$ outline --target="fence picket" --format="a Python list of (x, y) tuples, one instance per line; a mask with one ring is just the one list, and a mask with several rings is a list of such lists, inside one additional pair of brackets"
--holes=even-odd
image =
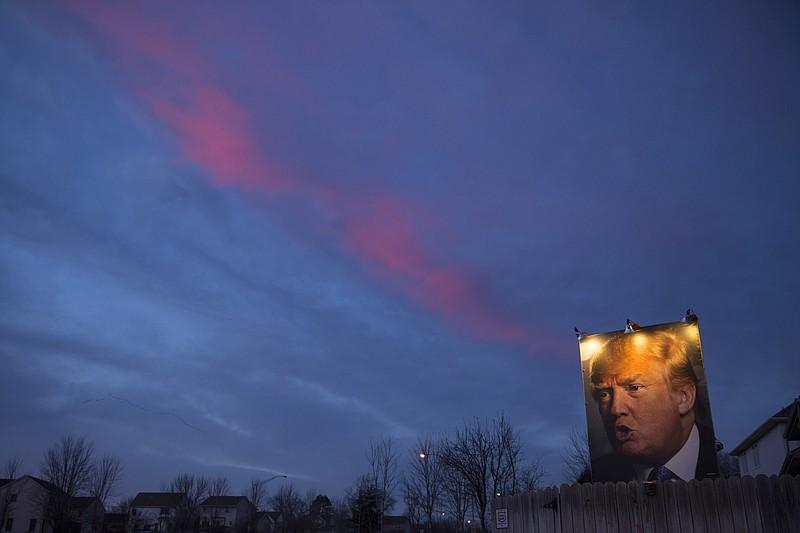
[(800, 481), (800, 477), (793, 478), (787, 475), (780, 476), (780, 483), (781, 499), (779, 503), (779, 509), (785, 510), (787, 514), (787, 519), (790, 531), (800, 531), (800, 483), (795, 484), (796, 479)]
[(722, 532), (745, 533), (800, 532), (800, 476), (762, 476), (752, 477), (666, 482), (645, 485), (637, 482), (581, 484), (554, 486), (524, 494), (495, 498), (492, 503), (493, 526), (497, 515), (495, 509), (508, 509), (508, 529), (497, 533), (619, 533), (626, 532), (669, 533)]

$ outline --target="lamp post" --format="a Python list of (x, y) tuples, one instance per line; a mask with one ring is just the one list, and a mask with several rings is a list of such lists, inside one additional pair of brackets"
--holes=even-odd
[(440, 472), (441, 465), (436, 461), (428, 461), (438, 457), (437, 454), (424, 451), (419, 451), (417, 455), (421, 462), (421, 474), (423, 478), (425, 486), (424, 503), (424, 509), (427, 520), (427, 533), (431, 533), (434, 510), (433, 508), (438, 497)]
[[(287, 475), (276, 475), (267, 479), (257, 482), (251, 483), (251, 492), (250, 496), (255, 500), (261, 500), (262, 496), (260, 492), (261, 487), (265, 485), (271, 481), (277, 478), (287, 478)], [(251, 524), (252, 520), (248, 520), (248, 533), (251, 529)], [(256, 501), (254, 505), (261, 503), (262, 502)]]
[[(278, 478), (287, 478), (287, 475), (276, 475), (269, 478), (252, 484), (251, 490), (253, 494), (254, 499), (259, 499), (260, 501), (261, 496), (260, 491), (261, 487), (265, 485), (271, 481)], [(259, 501), (254, 503), (260, 503)], [(255, 497), (258, 496), (258, 498)]]
[(286, 478), (289, 476), (285, 475), (276, 475), (264, 480), (262, 480), (255, 485), (260, 487), (260, 486), (265, 484), (277, 478)]

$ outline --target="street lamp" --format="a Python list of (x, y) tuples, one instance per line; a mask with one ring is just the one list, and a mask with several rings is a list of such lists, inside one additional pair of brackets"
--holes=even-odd
[(277, 478), (286, 478), (289, 476), (285, 475), (275, 475), (265, 480), (261, 481), (255, 485), (260, 487), (260, 486), (265, 484)]
[(260, 490), (262, 486), (277, 478), (287, 478), (287, 475), (276, 475), (264, 480), (260, 481), (252, 484), (251, 488), (251, 492), (254, 499), (259, 500), (255, 504), (260, 506), (260, 503), (266, 503), (261, 501), (261, 499), (266, 497), (266, 492), (263, 496)]
[[(258, 508), (263, 503), (262, 499), (265, 499), (266, 493), (262, 495), (260, 490), (262, 486), (277, 478), (287, 478), (287, 475), (275, 475), (267, 479), (258, 482), (252, 481), (250, 490), (251, 492), (250, 497), (254, 500), (253, 504), (256, 508), (256, 512), (258, 512)], [(247, 529), (248, 533), (251, 531), (253, 519), (251, 517), (248, 521)]]

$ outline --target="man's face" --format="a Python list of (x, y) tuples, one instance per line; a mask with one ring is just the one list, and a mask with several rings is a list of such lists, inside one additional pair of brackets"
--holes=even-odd
[(622, 371), (614, 375), (602, 375), (599, 383), (594, 384), (593, 390), (608, 437), (615, 450), (639, 463), (653, 465), (662, 464), (672, 457), (682, 447), (684, 439), (681, 429), (681, 420), (678, 397), (669, 386), (664, 363), (655, 361), (653, 364), (623, 367)]

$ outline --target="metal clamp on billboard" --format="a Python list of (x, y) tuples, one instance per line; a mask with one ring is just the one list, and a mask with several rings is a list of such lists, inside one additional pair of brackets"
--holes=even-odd
[(584, 386), (592, 477), (592, 482), (690, 480), (718, 476), (717, 446), (712, 421), (697, 318), (690, 310), (682, 321), (642, 327), (629, 321), (626, 329), (599, 334), (578, 334)]

